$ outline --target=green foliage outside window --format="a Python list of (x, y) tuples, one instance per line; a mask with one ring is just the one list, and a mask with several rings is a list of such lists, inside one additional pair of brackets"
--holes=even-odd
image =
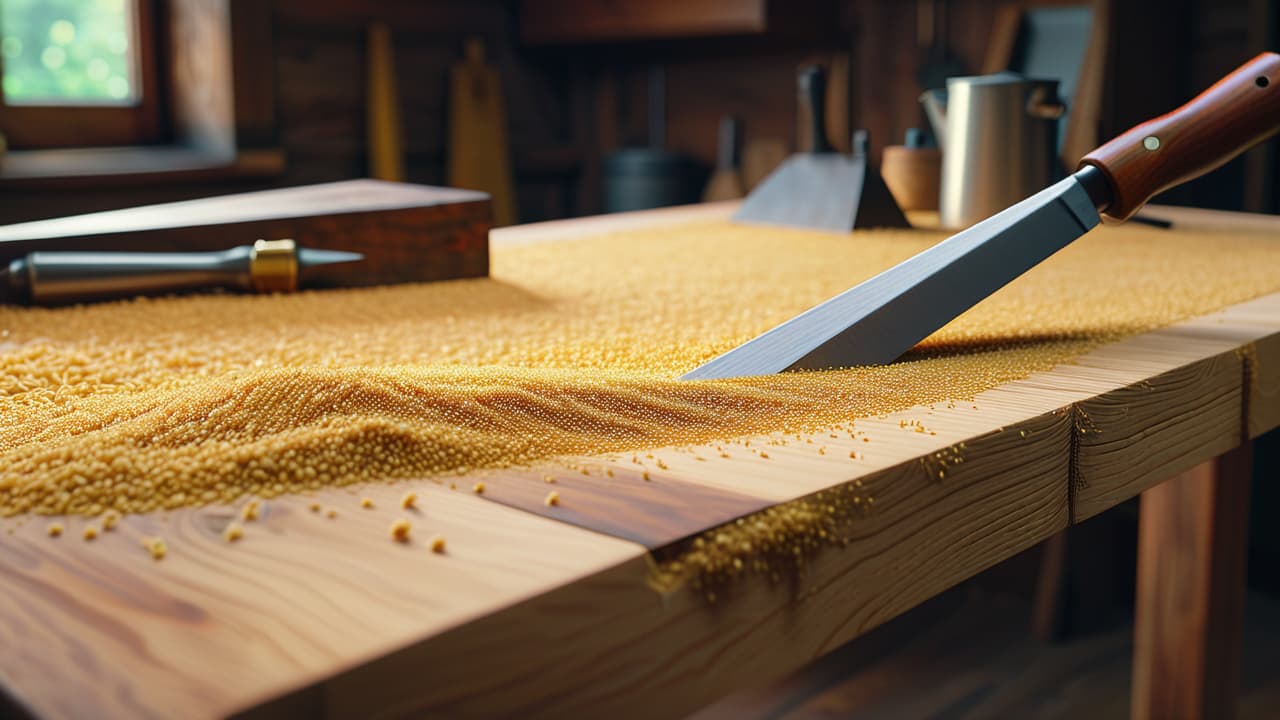
[(5, 102), (11, 104), (126, 104), (136, 101), (138, 89), (132, 74), (132, 31), (131, 0), (0, 0), (0, 62), (3, 66), (3, 92)]

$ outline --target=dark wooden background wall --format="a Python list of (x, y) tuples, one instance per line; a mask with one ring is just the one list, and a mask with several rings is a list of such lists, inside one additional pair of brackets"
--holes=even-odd
[[(438, 184), (444, 181), (448, 67), (460, 58), (465, 37), (482, 36), (504, 82), (520, 218), (525, 222), (601, 211), (602, 158), (611, 150), (648, 141), (646, 89), (651, 66), (665, 68), (667, 93), (666, 145), (710, 164), (715, 156), (717, 118), (730, 112), (743, 116), (747, 135), (794, 139), (794, 70), (805, 61), (848, 57), (849, 125), (871, 130), (873, 157), (911, 126), (923, 124), (915, 72), (925, 56), (916, 39), (916, 3), (903, 0), (808, 0), (770, 3), (770, 29), (742, 37), (655, 39), (608, 43), (529, 43), (521, 39), (522, 16), (540, 3), (495, 0), (260, 0), (263, 27), (237, 46), (274, 85), (274, 126), (245, 142), (284, 150), (284, 171), (269, 178), (171, 181), (62, 190), (53, 185), (36, 190), (6, 188), (0, 178), (0, 222), (266, 187), (337, 180), (365, 175), (365, 36), (369, 21), (388, 21), (394, 35), (411, 181)], [(1104, 137), (1172, 107), (1274, 40), (1273, 0), (1112, 0), (1111, 62), (1099, 132)], [(1268, 211), (1277, 209), (1270, 150), (1237, 163), (1214, 178), (1179, 191), (1170, 199), (1185, 203)], [(951, 0), (948, 45), (970, 72), (979, 72), (991, 31), (991, 18), (1003, 0)]]

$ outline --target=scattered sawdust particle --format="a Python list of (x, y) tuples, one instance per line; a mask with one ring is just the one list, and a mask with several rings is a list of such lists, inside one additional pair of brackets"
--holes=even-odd
[(398, 542), (407, 543), (410, 538), (411, 525), (409, 521), (404, 519), (397, 519), (392, 524), (390, 528), (390, 534), (392, 538)]
[(154, 536), (146, 537), (141, 541), (143, 546), (155, 560), (160, 560), (165, 558), (167, 554), (167, 544), (163, 538)]

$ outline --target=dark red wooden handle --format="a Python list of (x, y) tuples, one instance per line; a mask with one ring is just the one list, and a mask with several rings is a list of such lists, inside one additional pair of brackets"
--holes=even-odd
[(1113, 219), (1128, 219), (1155, 195), (1171, 187), (1195, 178), (1221, 165), (1280, 130), (1280, 55), (1266, 51), (1251, 60), (1180, 108), (1135, 127), (1087, 154), (1079, 164), (1095, 166), (1104, 173), (1111, 185), (1113, 197), (1103, 214)]

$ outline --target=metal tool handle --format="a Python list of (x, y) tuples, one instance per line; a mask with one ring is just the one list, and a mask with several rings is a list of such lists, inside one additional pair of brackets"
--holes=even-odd
[(1089, 153), (1081, 161), (1081, 165), (1092, 165), (1104, 173), (1111, 187), (1113, 197), (1103, 214), (1118, 221), (1129, 218), (1156, 194), (1209, 172), (1280, 130), (1280, 55), (1267, 52), (1257, 56), (1178, 109), (1137, 126)]
[(810, 65), (801, 69), (798, 76), (799, 101), (797, 126), (801, 133), (799, 148), (800, 152), (823, 153), (832, 153), (834, 149), (826, 135), (825, 118), (826, 72), (822, 66)]
[(215, 287), (251, 288), (251, 246), (242, 246), (219, 252), (163, 253), (97, 252), (35, 252), (12, 262), (9, 268), (10, 284), (21, 285), (32, 304), (59, 304)]

